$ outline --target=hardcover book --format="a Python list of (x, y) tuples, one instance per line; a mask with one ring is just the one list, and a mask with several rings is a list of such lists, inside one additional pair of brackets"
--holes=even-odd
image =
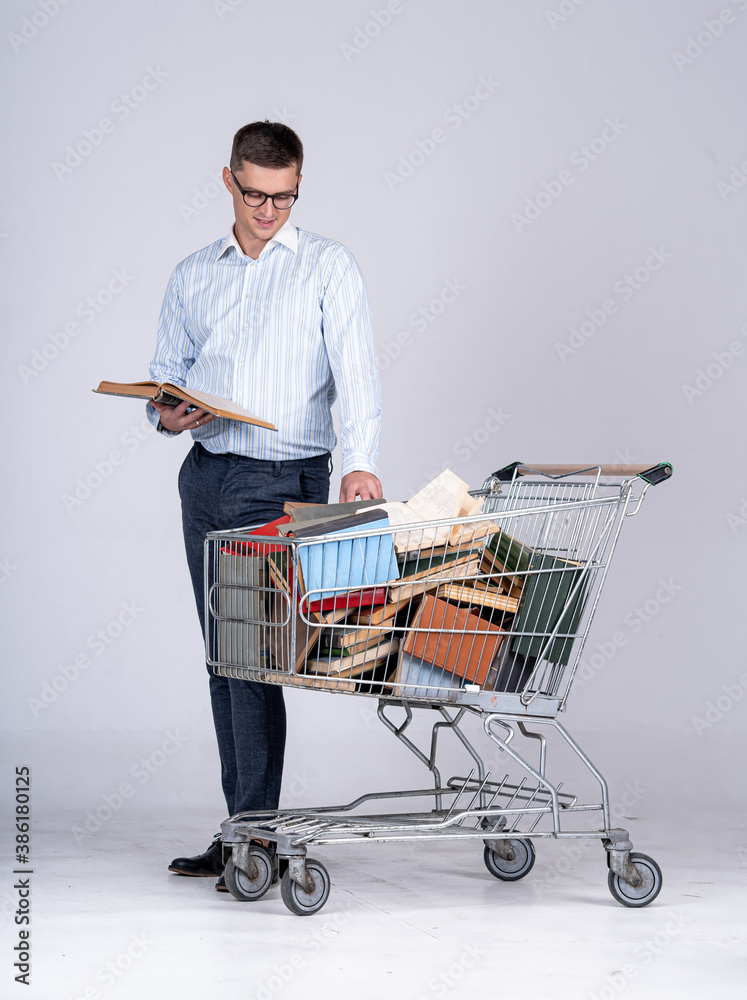
[(159, 383), (152, 381), (125, 383), (102, 381), (94, 392), (104, 394), (151, 400), (170, 406), (176, 406), (185, 401), (194, 406), (204, 409), (217, 416), (259, 426), (271, 430), (277, 430), (276, 426), (257, 417), (231, 400), (199, 390), (187, 388), (169, 383)]
[(426, 594), (402, 645), (404, 652), (462, 678), (469, 683), (483, 684), (505, 632), (467, 609), (459, 607)]

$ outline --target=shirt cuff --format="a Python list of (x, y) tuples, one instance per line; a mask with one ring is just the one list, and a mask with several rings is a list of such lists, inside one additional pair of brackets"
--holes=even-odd
[(146, 405), (146, 414), (147, 418), (157, 431), (167, 437), (174, 437), (179, 435), (182, 431), (172, 431), (165, 428), (161, 423), (159, 414), (152, 405), (150, 401)]
[(342, 461), (341, 470), (341, 476), (344, 476), (352, 472), (357, 471), (367, 472), (372, 474), (378, 478), (377, 466), (365, 453), (359, 452), (354, 452), (345, 456)]

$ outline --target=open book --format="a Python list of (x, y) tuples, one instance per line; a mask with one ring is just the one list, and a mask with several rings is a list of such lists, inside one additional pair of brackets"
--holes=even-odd
[(169, 383), (159, 383), (152, 381), (121, 383), (102, 381), (94, 392), (105, 394), (152, 400), (170, 406), (176, 406), (185, 401), (197, 407), (204, 409), (217, 416), (251, 424), (271, 430), (278, 430), (274, 425), (255, 416), (231, 400), (195, 389), (189, 389)]
[(381, 502), (378, 506), (388, 514), (390, 524), (403, 528), (394, 534), (395, 551), (399, 554), (408, 553), (431, 548), (434, 555), (443, 553), (438, 551), (442, 546), (468, 544), (475, 539), (476, 534), (488, 534), (488, 522), (468, 525), (422, 528), (421, 525), (431, 520), (450, 519), (469, 516), (482, 511), (482, 499), (469, 496), (467, 483), (447, 468), (406, 502)]

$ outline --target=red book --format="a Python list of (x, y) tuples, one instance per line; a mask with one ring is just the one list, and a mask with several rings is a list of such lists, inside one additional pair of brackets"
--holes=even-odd
[(326, 612), (345, 609), (354, 610), (359, 608), (363, 609), (386, 603), (387, 588), (372, 588), (337, 595), (320, 600), (309, 602), (303, 597), (300, 603), (303, 611), (318, 612)]
[[(222, 551), (229, 554), (246, 556), (253, 555), (260, 551), (266, 552), (283, 551), (287, 546), (261, 544), (257, 543), (232, 541), (225, 546)], [(277, 526), (289, 523), (291, 519), (290, 515), (286, 514), (249, 532), (248, 535), (254, 535), (274, 537), (278, 536)]]

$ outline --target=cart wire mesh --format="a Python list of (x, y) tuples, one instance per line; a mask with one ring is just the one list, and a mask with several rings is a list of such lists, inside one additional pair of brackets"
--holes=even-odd
[(636, 512), (648, 486), (639, 480), (604, 481), (597, 470), (572, 480), (513, 475), (505, 484), (492, 477), (471, 496), (482, 501), (482, 510), (468, 517), (393, 525), (370, 510), (363, 526), (307, 537), (286, 525), (264, 535), (262, 527), (211, 533), (206, 540), (206, 643), (208, 660), (216, 674), (238, 679), (439, 705), (458, 705), (552, 717), (565, 706), (625, 515)]

